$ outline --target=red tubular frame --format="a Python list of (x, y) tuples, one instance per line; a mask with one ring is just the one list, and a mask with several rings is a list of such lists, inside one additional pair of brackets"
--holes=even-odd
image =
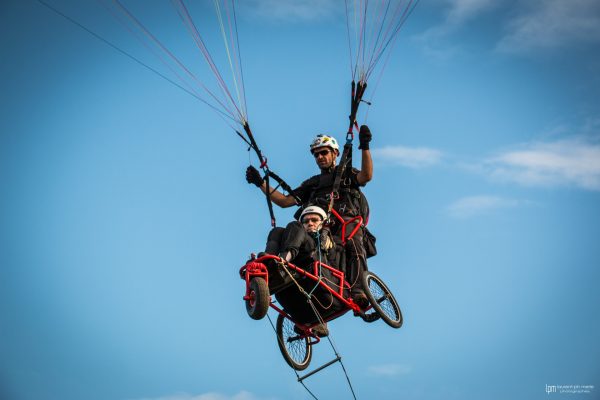
[[(343, 290), (346, 283), (344, 273), (330, 266), (319, 261), (313, 261), (313, 274), (291, 263), (287, 263), (287, 267), (299, 274), (314, 280), (317, 284), (324, 288), (344, 304), (346, 308), (328, 317), (325, 322), (330, 321), (342, 315), (351, 310), (357, 313), (362, 313), (360, 307), (350, 298), (347, 299), (343, 297)], [(246, 286), (246, 292), (242, 300), (252, 300), (250, 293), (250, 280), (255, 277), (260, 277), (264, 278), (268, 286), (269, 282), (268, 277), (268, 270), (265, 264), (266, 261), (271, 260), (281, 261), (280, 257), (269, 254), (256, 258), (253, 253), (251, 258), (245, 265), (240, 268), (240, 277), (245, 280)], [(346, 220), (334, 209), (330, 211), (341, 224), (341, 233), (342, 245), (344, 245), (353, 238), (363, 224), (363, 216), (356, 216)], [(275, 305), (270, 300), (270, 307), (280, 314), (294, 322), (296, 326), (302, 330), (306, 336), (311, 336), (315, 341), (310, 344), (318, 343), (321, 340), (311, 330), (320, 323), (304, 325), (297, 323), (284, 311)], [(335, 278), (339, 279), (339, 289), (336, 291), (319, 278), (319, 267), (328, 269)], [(346, 238), (347, 226), (353, 223), (357, 224)]]
[[(363, 224), (363, 216), (356, 216), (346, 220), (334, 209), (332, 207), (331, 212), (342, 224), (341, 233), (342, 244), (345, 245), (347, 241), (352, 239), (352, 238), (358, 231)], [(356, 225), (348, 236), (346, 239), (346, 229), (348, 225), (355, 222), (356, 222)]]
[[(309, 278), (329, 292), (344, 304), (347, 307), (323, 320), (327, 322), (337, 318), (351, 310), (357, 313), (363, 312), (359, 306), (350, 298), (343, 297), (343, 288), (347, 284), (344, 273), (330, 266), (319, 261), (315, 261), (312, 265), (312, 273), (291, 263), (287, 263), (287, 267), (292, 271)], [(240, 268), (240, 277), (246, 281), (246, 292), (243, 298), (245, 300), (250, 300), (250, 280), (255, 277), (262, 277), (266, 280), (268, 286), (268, 271), (265, 262), (269, 260), (281, 261), (280, 257), (269, 254), (249, 260), (245, 265)], [(311, 336), (315, 341), (310, 344), (317, 344), (321, 340), (311, 330), (321, 322), (306, 325), (298, 323), (288, 314), (283, 310), (275, 305), (270, 301), (270, 307), (280, 314), (294, 322), (296, 326), (302, 330), (306, 336)], [(334, 278), (339, 279), (339, 288), (336, 290), (327, 285), (324, 280), (319, 279), (319, 267), (328, 269), (333, 274)], [(355, 227), (348, 240), (355, 234), (357, 229)]]
[(260, 277), (264, 278), (268, 286), (269, 281), (268, 278), (268, 272), (267, 268), (264, 264), (252, 259), (245, 265), (240, 269), (240, 278), (245, 279), (246, 285), (246, 292), (242, 300), (250, 300), (250, 280), (255, 277)]

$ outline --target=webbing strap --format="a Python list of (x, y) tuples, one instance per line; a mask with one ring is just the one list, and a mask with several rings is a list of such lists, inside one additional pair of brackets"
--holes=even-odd
[(274, 213), (273, 206), (269, 190), (269, 181), (268, 166), (266, 169), (267, 172), (264, 179), (266, 186), (265, 194), (268, 208), (271, 220), (271, 225), (274, 229), (276, 226), (276, 221)]
[(357, 85), (353, 79), (351, 85), (351, 111), (349, 117), (350, 120), (347, 139), (348, 141), (348, 136), (353, 136), (352, 133), (353, 128), (357, 126), (356, 117), (361, 100), (366, 89), (367, 85), (366, 81), (359, 81)]
[(336, 170), (334, 180), (327, 212), (329, 216), (330, 214), (338, 194), (341, 182), (348, 166), (352, 166), (352, 153), (353, 129), (358, 127), (356, 117), (360, 103), (367, 86), (366, 81), (360, 81), (357, 83), (353, 80), (351, 84), (351, 111), (349, 117), (350, 122), (342, 155), (339, 166)]
[(335, 200), (338, 198), (340, 185), (345, 172), (348, 165), (352, 166), (352, 141), (350, 140), (345, 143), (340, 164), (336, 170), (329, 203), (327, 212), (328, 216), (332, 211)]

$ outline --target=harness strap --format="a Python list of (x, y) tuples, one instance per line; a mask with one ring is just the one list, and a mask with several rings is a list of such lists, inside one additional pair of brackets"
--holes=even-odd
[(349, 136), (353, 138), (353, 127), (359, 128), (356, 120), (357, 111), (367, 86), (366, 81), (359, 81), (357, 85), (353, 79), (351, 86), (351, 112), (349, 116), (350, 122), (348, 131), (347, 136), (347, 141)]
[(366, 89), (367, 85), (366, 81), (361, 80), (357, 83), (353, 80), (351, 84), (351, 111), (349, 117), (350, 122), (342, 155), (339, 166), (336, 171), (333, 185), (327, 212), (329, 217), (335, 201), (338, 195), (339, 188), (347, 167), (352, 165), (352, 142), (354, 137), (353, 128), (359, 129), (356, 119), (357, 112), (364, 93)]
[(348, 165), (352, 166), (351, 165), (352, 161), (352, 139), (346, 141), (343, 152), (341, 160), (339, 165), (335, 172), (334, 181), (332, 186), (332, 190), (330, 194), (330, 199), (327, 212), (330, 216), (335, 200), (338, 198), (340, 185), (345, 172)]
[(269, 190), (267, 189), (271, 186), (269, 186), (269, 182), (268, 167), (266, 168), (267, 172), (264, 178), (267, 190), (265, 191), (266, 199), (270, 216), (271, 220), (271, 225), (273, 228), (276, 227), (276, 221), (273, 209), (273, 206)]

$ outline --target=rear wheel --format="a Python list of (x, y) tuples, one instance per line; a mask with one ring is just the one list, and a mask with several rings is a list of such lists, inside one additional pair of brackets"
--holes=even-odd
[(296, 370), (303, 370), (307, 368), (311, 360), (312, 354), (312, 346), (309, 342), (309, 337), (303, 337), (294, 330), (295, 326), (294, 322), (280, 314), (277, 319), (276, 328), (278, 343), (281, 352), (285, 360), (290, 366)]
[(270, 302), (268, 286), (264, 278), (260, 277), (255, 277), (250, 280), (250, 284), (249, 299), (246, 300), (246, 309), (249, 316), (256, 320), (262, 319), (267, 314)]
[(399, 328), (402, 326), (403, 320), (402, 314), (399, 306), (390, 290), (380, 278), (371, 271), (365, 271), (362, 276), (362, 280), (363, 288), (372, 306), (379, 314), (384, 321), (393, 328)]

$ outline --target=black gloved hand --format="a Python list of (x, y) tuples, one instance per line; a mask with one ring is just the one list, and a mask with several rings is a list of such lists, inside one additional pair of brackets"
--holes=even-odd
[(258, 170), (254, 167), (250, 165), (247, 169), (246, 172), (246, 179), (249, 184), (253, 184), (260, 188), (261, 187), (264, 180), (261, 176)]
[(359, 149), (365, 150), (369, 150), (369, 143), (372, 139), (372, 135), (368, 126), (363, 124), (360, 128), (359, 133), (359, 143), (360, 141)]

